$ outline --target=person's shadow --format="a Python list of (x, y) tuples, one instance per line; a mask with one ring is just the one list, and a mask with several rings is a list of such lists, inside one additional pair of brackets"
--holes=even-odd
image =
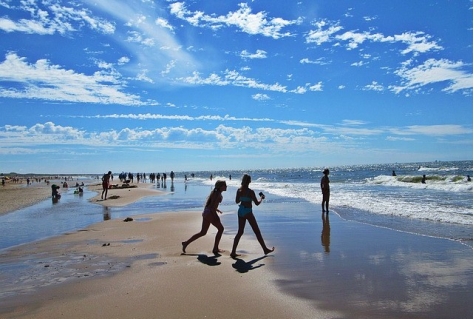
[(199, 261), (204, 264), (210, 266), (217, 266), (221, 264), (217, 258), (221, 255), (215, 255), (209, 256), (202, 254), (198, 254), (197, 257), (198, 261)]
[(233, 268), (240, 273), (247, 273), (248, 271), (256, 269), (261, 267), (265, 265), (266, 264), (261, 263), (255, 267), (254, 264), (263, 259), (267, 257), (268, 256), (263, 256), (261, 257), (247, 262), (241, 259), (237, 258), (235, 258), (236, 262), (232, 265)]

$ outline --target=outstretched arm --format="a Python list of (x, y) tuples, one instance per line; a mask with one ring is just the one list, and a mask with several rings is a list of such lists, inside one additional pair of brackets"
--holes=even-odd
[(254, 191), (252, 189), (251, 191), (251, 197), (256, 206), (260, 205), (262, 203), (263, 199), (264, 198), (260, 197), (259, 201), (256, 196)]

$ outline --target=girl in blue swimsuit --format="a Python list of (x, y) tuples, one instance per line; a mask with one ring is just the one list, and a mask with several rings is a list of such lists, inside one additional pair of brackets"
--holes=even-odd
[(241, 237), (243, 235), (246, 223), (247, 220), (252, 228), (263, 250), (265, 255), (269, 253), (274, 251), (274, 246), (271, 250), (266, 246), (254, 215), (252, 211), (252, 201), (257, 206), (261, 204), (264, 198), (263, 194), (261, 195), (260, 200), (257, 199), (255, 193), (249, 186), (251, 179), (250, 175), (244, 174), (242, 178), (241, 187), (237, 190), (235, 202), (239, 204), (238, 217), (239, 226), (238, 231), (234, 239), (233, 247), (230, 255), (233, 259), (239, 256), (236, 252), (237, 247)]
[(227, 187), (226, 182), (221, 180), (216, 181), (214, 190), (210, 194), (207, 200), (204, 210), (202, 214), (203, 219), (202, 222), (202, 227), (200, 232), (195, 234), (190, 238), (186, 241), (182, 242), (182, 252), (186, 254), (186, 248), (190, 243), (203, 236), (206, 235), (209, 228), (211, 224), (216, 227), (218, 231), (216, 235), (213, 249), (213, 253), (217, 255), (223, 251), (218, 248), (220, 240), (224, 231), (224, 228), (217, 213), (217, 212), (222, 213), (218, 208), (218, 206), (221, 202), (223, 198), (221, 192), (226, 191)]

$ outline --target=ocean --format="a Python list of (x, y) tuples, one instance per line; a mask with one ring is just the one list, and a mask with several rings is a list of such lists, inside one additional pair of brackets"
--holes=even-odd
[[(472, 246), (473, 200), (473, 182), (468, 180), (468, 176), (472, 178), (472, 161), (440, 162), (347, 166), (330, 167), (331, 194), (330, 207), (331, 212), (345, 219), (417, 234), (452, 239)], [(268, 193), (267, 202), (290, 201), (306, 201), (320, 207), (322, 198), (320, 188), (323, 167), (317, 168), (260, 170), (246, 172), (253, 176), (251, 188)], [(235, 171), (233, 172), (216, 172), (217, 178), (230, 174), (235, 177), (231, 185), (239, 187), (239, 178), (245, 172)], [(197, 176), (206, 177), (209, 172), (202, 172)], [(426, 175), (426, 183), (421, 183), (422, 175)], [(396, 176), (392, 176), (393, 171)]]
[[(367, 165), (329, 167), (331, 192), (330, 212), (344, 219), (405, 232), (454, 240), (472, 247), (473, 183), (466, 178), (473, 175), (472, 161), (440, 162)], [(240, 186), (240, 178), (245, 172), (252, 176), (251, 188), (266, 193), (265, 203), (273, 203), (271, 212), (263, 205), (259, 206), (260, 218), (274, 219), (278, 217), (275, 207), (288, 205), (297, 206), (306, 205), (308, 209), (280, 212), (284, 217), (311, 218), (321, 211), (321, 193), (319, 185), (323, 167), (312, 168), (218, 171), (177, 172), (174, 184), (168, 179), (166, 186), (161, 183), (153, 186), (165, 192), (167, 196), (148, 197), (125, 207), (115, 207), (105, 208), (87, 201), (96, 194), (86, 189), (83, 196), (74, 195), (74, 188), (62, 192), (62, 198), (56, 205), (49, 200), (5, 215), (0, 216), (0, 231), (2, 235), (0, 250), (18, 245), (80, 229), (109, 218), (119, 218), (150, 213), (186, 210), (200, 210), (216, 179), (225, 179), (229, 187), (220, 210), (236, 213), (235, 189)], [(88, 177), (79, 177), (78, 181), (95, 182)], [(421, 178), (426, 174), (426, 184), (421, 184)], [(397, 176), (392, 176), (393, 170)]]

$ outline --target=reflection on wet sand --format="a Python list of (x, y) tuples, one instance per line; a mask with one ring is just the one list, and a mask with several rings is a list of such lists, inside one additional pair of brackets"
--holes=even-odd
[(111, 214), (109, 208), (106, 206), (104, 206), (103, 209), (103, 219), (104, 221), (112, 219), (111, 218)]
[(322, 246), (323, 246), (326, 253), (330, 253), (330, 229), (329, 218), (329, 214), (323, 212), (322, 215), (322, 224), (323, 226), (321, 236), (321, 240)]

